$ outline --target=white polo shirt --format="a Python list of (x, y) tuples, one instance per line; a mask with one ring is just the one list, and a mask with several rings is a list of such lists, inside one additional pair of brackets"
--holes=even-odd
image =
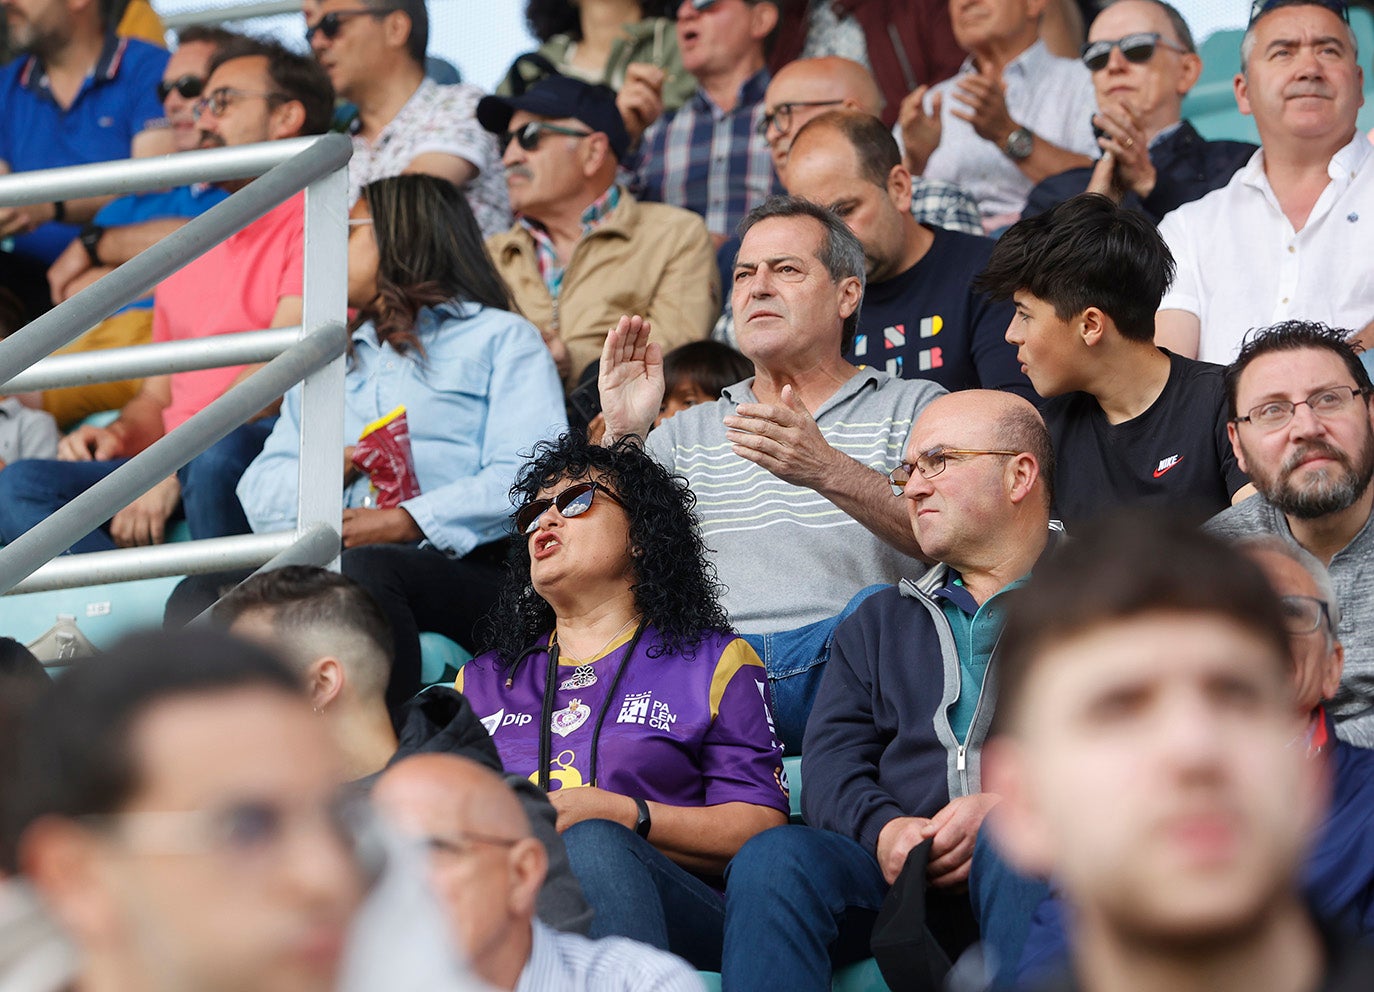
[[(1038, 40), (1003, 69), (1006, 107), (1012, 119), (1038, 136), (1061, 148), (1095, 158), (1098, 153), (1090, 119), (1096, 111), (1096, 99), (1089, 71), (1078, 60), (1057, 58)], [(997, 217), (1008, 223), (1022, 212), (1033, 183), (1000, 146), (979, 136), (971, 124), (953, 115), (955, 108), (966, 113), (968, 108), (956, 98), (960, 78), (977, 71), (972, 59), (968, 58), (957, 75), (932, 87), (926, 97), (927, 111), (934, 92), (942, 93), (941, 141), (929, 159), (923, 177), (955, 183), (973, 195), (984, 218)], [(900, 146), (900, 126), (895, 131)]]
[(1160, 310), (1182, 310), (1198, 316), (1200, 323), (1199, 359), (1226, 365), (1234, 359), (1248, 330), (1289, 319), (1315, 320), (1355, 332), (1374, 319), (1374, 148), (1359, 130), (1352, 141), (1333, 156), (1327, 169), (1331, 178), (1301, 230), (1296, 232), (1283, 212), (1263, 168), (1262, 148), (1225, 186), (1168, 214), (1158, 227), (1177, 261), (1177, 277), (1160, 304)]

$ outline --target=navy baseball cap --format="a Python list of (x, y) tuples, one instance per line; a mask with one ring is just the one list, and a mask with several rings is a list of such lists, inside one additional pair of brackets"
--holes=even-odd
[(588, 83), (562, 75), (550, 75), (538, 81), (521, 95), (508, 97), (488, 96), (479, 101), (475, 115), (483, 128), (499, 136), (506, 131), (516, 111), (524, 111), (540, 117), (576, 119), (594, 131), (604, 133), (617, 160), (623, 160), (629, 148), (630, 139), (615, 102), (615, 92), (603, 85)]

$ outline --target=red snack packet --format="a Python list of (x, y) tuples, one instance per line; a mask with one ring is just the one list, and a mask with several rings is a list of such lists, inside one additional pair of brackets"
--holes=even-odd
[(420, 495), (421, 491), (415, 472), (405, 407), (402, 405), (375, 421), (365, 426), (352, 455), (352, 462), (361, 471), (369, 476), (377, 508), (391, 508)]

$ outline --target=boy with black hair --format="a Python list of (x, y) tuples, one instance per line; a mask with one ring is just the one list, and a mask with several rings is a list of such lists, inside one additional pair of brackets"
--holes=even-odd
[(1006, 335), (1037, 392), (1049, 401), (1041, 409), (1054, 441), (1059, 472), (1055, 486), (1057, 515), (1072, 526), (1117, 505), (1140, 502), (1178, 509), (1199, 522), (1254, 492), (1234, 456), (1227, 436), (1222, 367), (1177, 356), (1153, 345), (1155, 310), (1174, 273), (1174, 261), (1152, 223), (1096, 194), (1083, 194), (1013, 226), (998, 243), (977, 285), (994, 298), (1013, 299), (1016, 311)]

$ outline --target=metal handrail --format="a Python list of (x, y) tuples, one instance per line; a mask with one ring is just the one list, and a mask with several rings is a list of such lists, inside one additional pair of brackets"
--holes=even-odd
[(257, 2), (161, 15), (161, 20), (167, 29), (174, 30), (184, 26), (206, 23), (224, 23), (287, 14), (300, 14), (301, 10), (299, 0), (265, 0)]
[[(300, 341), (244, 381), (233, 387), (175, 430), (159, 439), (139, 454), (0, 550), (0, 594), (5, 593), (113, 515), (111, 508), (123, 507), (199, 455), (307, 376), (324, 368), (344, 353), (348, 339), (342, 324), (328, 324)], [(336, 453), (331, 460), (342, 468)]]
[[(344, 350), (347, 167), (352, 142), (337, 134), (144, 160), (106, 163), (0, 177), (0, 206), (162, 188), (191, 182), (264, 175), (0, 343), (0, 375), (9, 391), (249, 363), (270, 358), (267, 364), (4, 548), (0, 548), (0, 593), (71, 587), (104, 578), (109, 581), (275, 562), (326, 564), (337, 558), (340, 543)], [(134, 548), (54, 559), (70, 545), (244, 423), (302, 381), (302, 432), (296, 531), (193, 542), (176, 547)], [(172, 342), (107, 352), (42, 359), (134, 299), (142, 297), (167, 276), (305, 189), (302, 320), (298, 327), (224, 335), (212, 340)]]
[(301, 326), (249, 331), (206, 339), (171, 341), (50, 356), (0, 386), (0, 394), (11, 394), (141, 378), (150, 376), (266, 362), (282, 353), (300, 338)]
[[(75, 339), (131, 301), (147, 295), (161, 280), (301, 191), (307, 185), (345, 167), (353, 149), (349, 138), (333, 134), (236, 148), (184, 153), (153, 159), (87, 165), (0, 177), (0, 206), (74, 198), (118, 189), (125, 192), (161, 188), (201, 179), (242, 177), (265, 165), (270, 171), (80, 292), (0, 342), (0, 374), (9, 379)], [(135, 178), (127, 181), (121, 178), (126, 167)], [(199, 161), (199, 172), (191, 167)]]

